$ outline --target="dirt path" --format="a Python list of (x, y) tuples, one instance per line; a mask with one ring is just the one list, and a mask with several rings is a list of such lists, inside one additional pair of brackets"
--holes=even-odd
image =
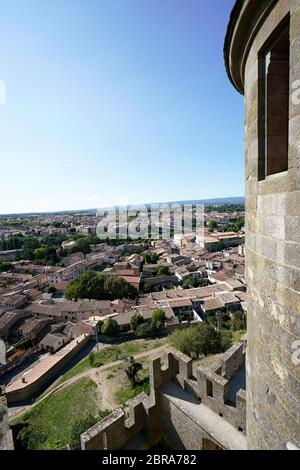
[[(107, 390), (104, 391), (100, 389), (103, 384), (103, 372), (117, 366), (123, 365), (126, 359), (122, 359), (112, 362), (111, 362), (97, 368), (92, 368), (84, 371), (69, 379), (53, 388), (45, 395), (39, 400), (34, 403), (34, 404), (23, 407), (10, 415), (10, 419), (15, 418), (22, 413), (31, 409), (36, 405), (40, 403), (51, 395), (67, 387), (82, 378), (89, 378), (94, 381), (97, 385), (99, 402), (102, 402), (103, 409), (111, 408), (112, 401), (110, 396), (111, 394), (111, 389), (107, 395)], [(134, 358), (137, 359), (145, 358), (157, 353), (162, 352), (167, 348), (167, 344), (163, 344), (165, 345), (155, 348), (133, 355)]]

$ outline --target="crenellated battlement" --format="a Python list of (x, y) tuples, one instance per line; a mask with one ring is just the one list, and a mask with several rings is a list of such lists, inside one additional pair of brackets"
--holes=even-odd
[[(81, 435), (81, 443), (82, 449), (116, 449), (133, 448), (133, 443), (136, 448), (149, 448), (165, 438), (165, 429), (167, 424), (164, 418), (165, 397), (164, 388), (171, 384), (184, 392), (186, 403), (191, 402), (200, 410), (208, 408), (215, 413), (218, 419), (225, 420), (241, 434), (245, 434), (245, 420), (246, 394), (244, 389), (245, 339), (240, 343), (234, 344), (212, 368), (203, 368), (199, 367), (193, 372), (193, 360), (173, 348), (169, 348), (164, 356), (153, 357), (150, 369), (150, 396), (143, 393), (128, 402), (128, 416), (122, 408), (118, 408), (108, 416)], [(206, 436), (206, 430), (199, 425)], [(185, 426), (190, 426), (188, 418)]]

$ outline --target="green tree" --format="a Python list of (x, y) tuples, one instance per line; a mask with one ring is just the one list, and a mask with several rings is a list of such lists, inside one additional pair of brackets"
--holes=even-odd
[(69, 300), (74, 299), (85, 299), (108, 300), (112, 300), (126, 298), (134, 299), (137, 295), (137, 289), (125, 280), (112, 275), (108, 275), (101, 273), (97, 273), (94, 271), (86, 271), (70, 282), (65, 292), (65, 298)]
[(115, 319), (109, 318), (103, 322), (101, 329), (101, 333), (106, 336), (110, 338), (114, 338), (114, 337), (118, 336), (120, 328), (119, 327), (119, 326)]
[(145, 264), (156, 264), (159, 259), (159, 256), (155, 253), (144, 253), (143, 255)]
[(51, 294), (55, 294), (57, 291), (56, 287), (52, 286), (51, 286), (47, 288), (47, 293)]
[(187, 329), (179, 329), (174, 331), (169, 338), (169, 341), (171, 345), (172, 346), (180, 351), (184, 354), (191, 356), (192, 351), (193, 353), (193, 348), (191, 342), (191, 336), (190, 329), (186, 328)]
[(232, 340), (232, 335), (231, 331), (227, 330), (221, 330), (220, 334), (221, 336), (221, 350), (225, 352), (227, 350), (231, 347), (233, 341)]
[(231, 328), (233, 331), (242, 330), (246, 330), (247, 326), (247, 322), (246, 315), (243, 311), (239, 311), (235, 312), (232, 312), (230, 316), (231, 320)]
[(0, 261), (0, 272), (6, 272), (12, 269), (12, 264), (5, 262)]
[(170, 275), (169, 268), (165, 266), (159, 266), (155, 269), (155, 274), (158, 276)]
[(216, 331), (214, 327), (206, 323), (202, 323), (197, 326), (175, 331), (170, 337), (170, 344), (177, 349), (190, 356), (194, 354), (197, 356), (217, 353), (222, 351), (221, 341), (221, 337), (220, 333)]
[(217, 353), (221, 351), (221, 340), (220, 333), (216, 331), (216, 329), (204, 322), (194, 328), (197, 330), (197, 353), (205, 355)]
[(211, 233), (212, 232), (216, 229), (217, 229), (218, 225), (216, 221), (212, 220), (208, 222), (207, 227), (208, 225), (208, 229)]
[(87, 254), (91, 252), (90, 244), (88, 239), (83, 237), (76, 240), (76, 244), (75, 246), (71, 248), (70, 252), (72, 253), (80, 251), (81, 252), (84, 254)]
[(137, 326), (136, 331), (135, 329), (135, 334), (137, 337), (154, 338), (158, 335), (158, 331), (156, 327), (153, 323), (153, 322), (148, 320), (141, 324)]
[(192, 275), (182, 281), (182, 287), (185, 289), (190, 288), (205, 287), (211, 285), (211, 283), (208, 278), (200, 278), (200, 277), (196, 275)]
[(138, 381), (138, 374), (140, 370), (142, 370), (143, 367), (141, 363), (136, 362), (133, 356), (131, 356), (128, 360), (128, 365), (125, 370), (127, 376), (133, 388), (134, 387), (137, 385)]
[(159, 330), (165, 327), (166, 315), (164, 310), (162, 309), (154, 309), (152, 313), (152, 321), (153, 323), (156, 327)]
[(138, 313), (135, 313), (132, 317), (130, 322), (130, 326), (131, 330), (135, 331), (138, 326), (144, 323), (144, 319), (142, 315)]

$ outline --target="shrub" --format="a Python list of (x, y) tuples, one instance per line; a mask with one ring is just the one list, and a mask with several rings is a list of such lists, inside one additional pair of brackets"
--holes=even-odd
[(130, 326), (133, 331), (135, 331), (139, 325), (143, 324), (144, 323), (144, 319), (143, 316), (137, 313), (133, 315), (130, 322)]
[(155, 327), (159, 330), (161, 330), (163, 327), (164, 329), (166, 318), (165, 311), (162, 309), (154, 309), (152, 313), (152, 321)]
[(170, 336), (170, 344), (174, 347), (190, 357), (195, 354), (197, 356), (217, 353), (222, 351), (220, 333), (215, 330), (215, 328), (208, 324), (203, 323), (198, 326), (176, 331)]
[(101, 333), (106, 336), (110, 338), (112, 338), (118, 336), (119, 332), (119, 328), (120, 329), (118, 324), (115, 319), (109, 318), (103, 322), (101, 329)]
[(133, 356), (131, 356), (128, 361), (128, 365), (125, 370), (127, 377), (129, 380), (132, 386), (133, 387), (137, 385), (138, 381), (138, 374), (140, 370), (142, 370), (143, 367), (141, 363), (136, 362)]
[(141, 324), (136, 328), (135, 332), (136, 336), (141, 337), (150, 338), (154, 338), (158, 335), (158, 331), (156, 327), (153, 323), (153, 322), (148, 320), (142, 324)]

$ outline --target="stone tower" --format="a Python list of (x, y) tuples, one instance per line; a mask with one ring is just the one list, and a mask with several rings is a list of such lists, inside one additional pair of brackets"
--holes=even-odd
[(246, 268), (248, 288), (248, 339), (247, 362), (247, 426), (248, 448), (253, 449), (286, 449), (295, 446), (300, 447), (300, 259), (300, 0), (238, 0), (233, 9), (228, 27), (224, 51), (226, 67), (230, 79), (236, 89), (245, 96), (246, 226)]

